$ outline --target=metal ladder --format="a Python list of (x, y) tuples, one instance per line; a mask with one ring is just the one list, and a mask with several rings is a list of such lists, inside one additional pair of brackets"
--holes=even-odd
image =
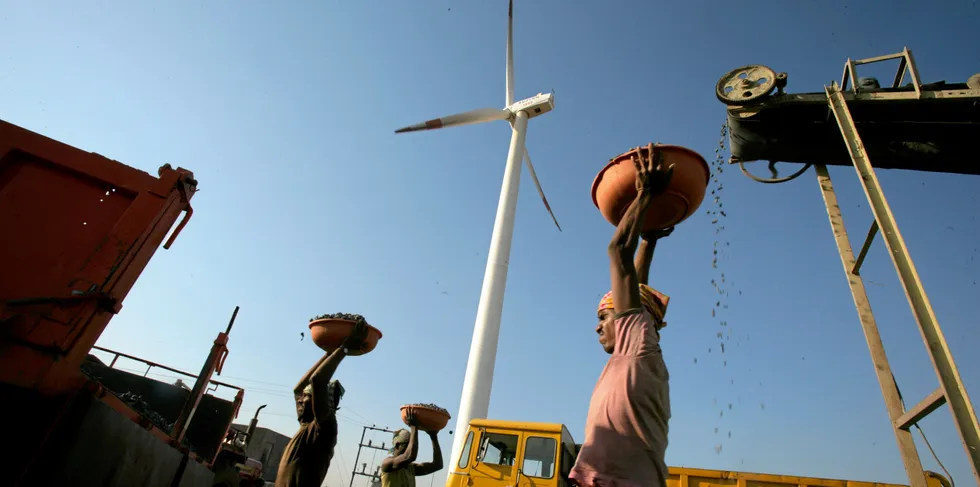
[[(861, 323), (906, 471), (912, 487), (926, 486), (926, 476), (909, 428), (944, 404), (948, 405), (958, 432), (971, 463), (975, 482), (980, 486), (980, 426), (946, 341), (864, 147), (847, 104), (845, 91), (850, 78), (853, 96), (859, 94), (855, 66), (896, 59), (901, 59), (893, 87), (900, 87), (906, 71), (911, 75), (916, 98), (922, 98), (921, 82), (910, 50), (906, 48), (900, 53), (855, 61), (848, 59), (841, 84), (833, 83), (825, 88), (830, 109), (834, 115), (866, 196), (875, 217), (859, 254), (855, 259), (831, 180), (825, 165), (816, 165), (817, 177), (848, 282)], [(860, 273), (860, 268), (879, 229), (909, 301), (939, 381), (939, 388), (915, 405), (906, 409), (892, 373)], [(889, 93), (876, 93), (874, 98), (887, 100)], [(910, 94), (892, 94), (906, 98)]]

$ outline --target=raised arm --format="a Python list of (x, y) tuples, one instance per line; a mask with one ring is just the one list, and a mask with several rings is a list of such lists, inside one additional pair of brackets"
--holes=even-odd
[(653, 256), (657, 241), (655, 240), (651, 241), (644, 238), (640, 240), (634, 263), (634, 267), (636, 271), (638, 283), (645, 284), (649, 284), (649, 272)]
[(319, 371), (321, 376), (324, 371), (320, 370), (328, 367), (331, 376), (336, 369), (343, 357), (341, 354), (333, 358), (333, 363), (327, 367), (326, 363), (332, 356), (337, 355), (337, 352), (342, 352), (342, 349), (338, 349), (331, 353), (326, 353), (307, 371), (294, 388), (294, 397), (298, 400), (302, 395), (305, 388), (311, 381), (311, 377)]
[(641, 191), (628, 208), (618, 226), (609, 247), (611, 286), (614, 309), (617, 314), (627, 310), (642, 307), (638, 285), (638, 276), (632, 259), (636, 249), (639, 236), (639, 224), (640, 217), (648, 207), (652, 198), (648, 193)]
[(674, 228), (670, 227), (663, 230), (645, 233), (641, 235), (642, 239), (640, 240), (634, 263), (634, 267), (636, 270), (639, 283), (649, 285), (649, 276), (651, 264), (657, 243), (660, 239), (670, 235)]
[(355, 324), (351, 334), (347, 337), (342, 345), (320, 359), (317, 363), (303, 378), (294, 390), (295, 397), (300, 398), (307, 383), (311, 385), (313, 390), (312, 399), (314, 415), (318, 421), (335, 412), (326, 407), (334, 402), (323, 395), (328, 392), (328, 387), (340, 363), (347, 355), (349, 349), (360, 349), (367, 334), (367, 327), (365, 323), (361, 322)]
[(609, 245), (610, 269), (613, 302), (616, 314), (642, 306), (639, 291), (639, 277), (633, 261), (641, 231), (642, 218), (654, 198), (663, 193), (669, 184), (672, 175), (673, 167), (663, 167), (659, 151), (650, 143), (645, 158), (642, 151), (637, 151), (638, 155), (632, 158), (637, 174), (636, 180), (637, 196), (627, 209), (617, 228)]
[(418, 451), (417, 437), (418, 433), (416, 426), (412, 425), (410, 428), (410, 437), (409, 442), (404, 451), (400, 454), (385, 458), (382, 463), (381, 468), (383, 472), (390, 472), (404, 468), (412, 464), (417, 457)]
[(440, 445), (439, 445), (437, 432), (427, 432), (432, 442), (433, 458), (431, 462), (418, 463), (414, 465), (414, 470), (415, 476), (425, 476), (437, 472), (443, 468), (443, 459)]

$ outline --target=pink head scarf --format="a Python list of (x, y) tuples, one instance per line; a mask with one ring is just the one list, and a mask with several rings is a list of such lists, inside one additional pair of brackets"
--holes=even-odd
[[(644, 284), (640, 284), (640, 294), (642, 305), (654, 318), (657, 322), (657, 329), (665, 327), (664, 317), (670, 298), (663, 294)], [(612, 291), (608, 291), (599, 302), (598, 312), (607, 309), (615, 309), (612, 296)]]

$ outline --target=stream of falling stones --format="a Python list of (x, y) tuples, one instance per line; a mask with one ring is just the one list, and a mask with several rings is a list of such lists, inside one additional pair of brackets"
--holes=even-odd
[[(714, 231), (714, 240), (712, 250), (712, 278), (710, 282), (716, 296), (711, 311), (711, 318), (718, 325), (715, 335), (718, 345), (707, 348), (708, 355), (713, 355), (714, 349), (718, 348), (718, 356), (723, 368), (730, 372), (726, 350), (732, 347), (732, 328), (727, 321), (728, 299), (732, 294), (741, 295), (734, 282), (724, 272), (724, 263), (727, 259), (730, 243), (725, 232), (725, 224), (728, 216), (725, 209), (722, 196), (724, 188), (721, 177), (725, 171), (727, 156), (730, 152), (728, 145), (728, 126), (727, 121), (721, 125), (719, 145), (715, 150), (715, 156), (711, 164), (711, 178), (709, 184), (710, 205), (706, 211)], [(719, 401), (715, 398), (714, 405), (719, 408), (718, 421), (723, 421), (726, 411), (732, 411), (733, 403), (729, 401)], [(723, 437), (719, 438), (714, 448), (716, 454), (721, 454), (724, 440), (732, 438), (732, 432), (729, 427)], [(721, 425), (714, 427), (714, 433), (719, 436), (721, 428)], [(730, 386), (734, 387), (734, 377), (730, 377)], [(738, 346), (737, 339), (733, 345)], [(697, 364), (697, 357), (693, 361)]]

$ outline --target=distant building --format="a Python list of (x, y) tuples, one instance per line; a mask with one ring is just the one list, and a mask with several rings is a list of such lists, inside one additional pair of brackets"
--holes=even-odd
[[(247, 453), (248, 457), (260, 461), (263, 467), (263, 481), (272, 482), (275, 480), (281, 457), (291, 438), (272, 430), (260, 426), (256, 428), (253, 433), (253, 437), (249, 442)], [(232, 428), (244, 432), (248, 429), (247, 424), (232, 424)]]

